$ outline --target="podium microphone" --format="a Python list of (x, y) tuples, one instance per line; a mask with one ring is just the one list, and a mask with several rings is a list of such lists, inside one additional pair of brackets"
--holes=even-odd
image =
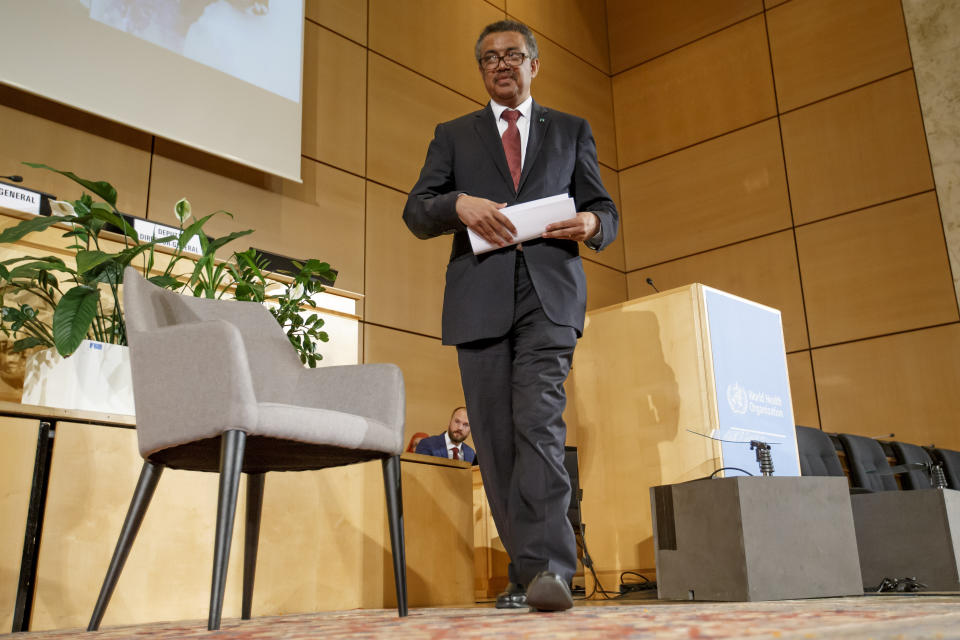
[(0, 176), (0, 179), (7, 179), (13, 182), (18, 183), (22, 182), (23, 181), (23, 177), (19, 175), (11, 175), (7, 176)]
[(654, 290), (655, 292), (659, 293), (660, 291), (656, 286), (654, 283), (653, 279), (651, 277), (647, 277), (646, 279), (646, 283), (651, 286)]

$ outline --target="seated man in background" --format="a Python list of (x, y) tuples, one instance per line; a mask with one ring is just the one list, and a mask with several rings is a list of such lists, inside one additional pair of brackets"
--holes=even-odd
[(416, 447), (415, 453), (457, 460), (463, 460), (471, 464), (475, 462), (475, 451), (463, 441), (470, 435), (470, 428), (466, 408), (461, 406), (454, 410), (449, 421), (448, 429), (445, 433), (425, 438)]

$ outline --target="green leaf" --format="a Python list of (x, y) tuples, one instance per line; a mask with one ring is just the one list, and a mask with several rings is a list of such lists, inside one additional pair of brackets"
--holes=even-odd
[(253, 233), (253, 229), (248, 229), (248, 230), (233, 232), (225, 236), (211, 240), (205, 249), (205, 253), (209, 255), (214, 255), (219, 248), (236, 239)]
[(68, 273), (72, 272), (62, 261), (56, 260), (39, 260), (32, 262), (18, 265), (10, 270), (8, 280), (19, 279), (17, 278), (35, 279), (42, 271), (59, 271)]
[(176, 278), (170, 275), (158, 275), (147, 278), (148, 281), (162, 288), (171, 289), (177, 289), (181, 287), (183, 283)]
[(75, 351), (86, 336), (96, 314), (100, 293), (96, 288), (85, 286), (78, 286), (66, 292), (54, 311), (52, 323), (54, 342), (58, 352), (62, 356), (67, 357)]
[(122, 282), (123, 276), (122, 274), (124, 266), (115, 260), (108, 260), (87, 274), (85, 280), (86, 284), (94, 285), (99, 282), (105, 283), (112, 286), (118, 285)]
[(14, 354), (20, 352), (39, 346), (50, 346), (48, 341), (32, 336), (23, 338), (19, 339), (14, 342), (11, 350)]
[(178, 244), (181, 250), (185, 247), (192, 237), (199, 234), (202, 234), (202, 229), (204, 225), (209, 219), (218, 214), (223, 213), (233, 218), (232, 214), (226, 211), (220, 210), (198, 219), (185, 228), (179, 237)]
[(77, 274), (84, 274), (101, 264), (114, 258), (116, 256), (97, 250), (88, 251), (82, 250), (77, 252), (76, 260), (77, 264)]
[(93, 192), (111, 205), (115, 207), (117, 199), (117, 191), (113, 186), (104, 181), (92, 181), (81, 178), (68, 171), (63, 171), (53, 168), (41, 163), (36, 163), (24, 162), (25, 165), (35, 168), (46, 169), (60, 174), (70, 179)]
[(13, 226), (3, 230), (0, 234), (0, 243), (12, 243), (20, 240), (27, 235), (34, 232), (44, 230), (53, 225), (62, 222), (69, 222), (77, 220), (72, 216), (39, 216), (21, 222)]
[(91, 206), (91, 214), (95, 217), (121, 230), (121, 233), (131, 238), (135, 241), (139, 241), (139, 236), (130, 224), (123, 218), (115, 213), (113, 209), (103, 203), (96, 203)]

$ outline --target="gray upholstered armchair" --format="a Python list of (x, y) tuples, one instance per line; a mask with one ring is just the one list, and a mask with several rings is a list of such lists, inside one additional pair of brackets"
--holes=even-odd
[(402, 373), (394, 364), (372, 364), (306, 369), (280, 327), (262, 304), (196, 298), (161, 289), (146, 281), (135, 269), (127, 268), (124, 274), (124, 307), (131, 356), (139, 448), (145, 462), (88, 630), (97, 629), (164, 467), (221, 473), (208, 629), (219, 629), (240, 472), (248, 473), (242, 617), (249, 620), (265, 472), (310, 470), (380, 459), (383, 463), (399, 615), (407, 615), (405, 565), (399, 456), (403, 448), (405, 400)]

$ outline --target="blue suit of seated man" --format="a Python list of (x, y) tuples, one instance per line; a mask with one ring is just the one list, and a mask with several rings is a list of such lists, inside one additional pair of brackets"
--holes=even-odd
[(425, 438), (418, 443), (415, 453), (460, 460), (473, 464), (476, 458), (474, 450), (463, 441), (470, 435), (470, 427), (465, 407), (457, 407), (451, 416), (447, 431), (441, 434)]

